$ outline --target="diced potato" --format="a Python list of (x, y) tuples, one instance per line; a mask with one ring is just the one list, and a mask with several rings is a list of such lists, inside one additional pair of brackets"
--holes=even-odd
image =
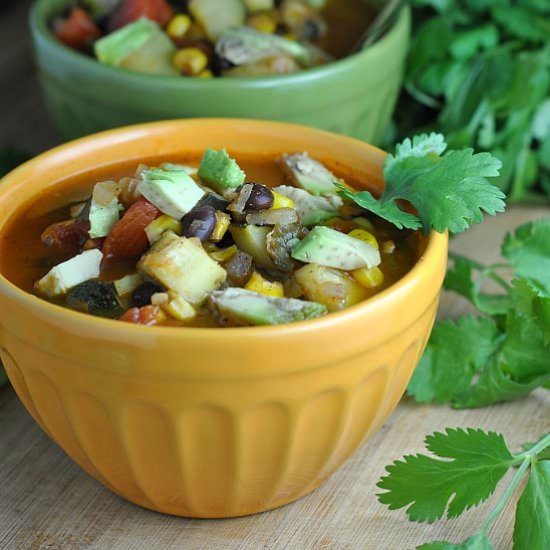
[(194, 18), (201, 24), (209, 38), (214, 42), (227, 29), (234, 27), (239, 27), (243, 25), (245, 21), (246, 13), (244, 6), (241, 0), (225, 0), (221, 8), (219, 0), (191, 0), (189, 3), (189, 10)]
[(117, 293), (120, 297), (126, 296), (132, 293), (137, 287), (141, 285), (143, 281), (143, 277), (137, 273), (133, 273), (135, 274), (130, 274), (118, 280), (114, 281), (114, 286)]
[(238, 248), (243, 251), (251, 255), (258, 266), (270, 269), (277, 269), (276, 265), (274, 264), (267, 251), (267, 235), (271, 232), (272, 228), (266, 226), (262, 227), (253, 225), (239, 226), (234, 225), (230, 227), (230, 232)]
[(210, 258), (197, 238), (191, 238), (179, 237), (169, 230), (141, 259), (138, 264), (138, 268), (148, 276), (156, 280), (168, 289), (176, 292), (192, 305), (200, 305), (210, 292), (216, 289), (225, 281), (226, 272), (217, 262)]
[(284, 297), (284, 289), (282, 283), (269, 281), (263, 277), (260, 273), (254, 272), (245, 287), (247, 290), (268, 296), (279, 298)]
[(34, 284), (38, 291), (50, 297), (62, 295), (74, 287), (89, 280), (97, 278), (100, 273), (100, 266), (103, 256), (102, 252), (97, 249), (91, 249), (55, 266), (43, 277)]
[(367, 291), (350, 276), (346, 273), (337, 269), (325, 267), (315, 264), (309, 264), (296, 271), (295, 275), (295, 280), (301, 288), (305, 297), (309, 300), (323, 304), (332, 312), (343, 309), (360, 302), (367, 297)]

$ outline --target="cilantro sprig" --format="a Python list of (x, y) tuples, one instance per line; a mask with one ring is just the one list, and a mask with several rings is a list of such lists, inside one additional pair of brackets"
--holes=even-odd
[[(427, 234), (432, 228), (439, 232), (461, 233), (473, 223), (482, 222), (483, 212), (492, 215), (505, 210), (504, 195), (501, 190), (490, 183), (487, 178), (496, 178), (503, 163), (488, 153), (474, 154), (472, 149), (446, 151), (447, 145), (442, 135), (433, 133), (415, 136), (412, 140), (406, 139), (397, 146), (395, 155), (388, 155), (384, 165), (385, 190), (378, 200), (368, 191), (354, 192), (337, 183), (340, 193), (363, 208), (394, 224), (399, 228), (421, 229)], [(406, 201), (416, 208), (418, 216), (403, 209), (402, 204), (396, 201)]]
[[(508, 263), (485, 266), (462, 256), (453, 255), (454, 266), (447, 273), (444, 287), (461, 295), (477, 307), (480, 317), (464, 316), (458, 319), (440, 321), (436, 323), (424, 355), (411, 380), (407, 391), (419, 402), (451, 403), (454, 408), (471, 408), (523, 397), (537, 388), (546, 386), (550, 380), (550, 218), (522, 225), (504, 238), (502, 254)], [(484, 283), (488, 278), (497, 283), (502, 292), (491, 295), (483, 291)], [(510, 284), (504, 276), (511, 274), (513, 278)]]
[(517, 503), (514, 532), (514, 550), (541, 549), (550, 547), (550, 462), (544, 453), (550, 448), (550, 433), (522, 453), (512, 454), (501, 434), (470, 428), (465, 430), (447, 428), (445, 433), (437, 432), (426, 437), (425, 443), (427, 448), (434, 456), (422, 454), (408, 455), (386, 467), (387, 475), (380, 480), (377, 486), (385, 492), (377, 494), (379, 501), (393, 510), (406, 507), (406, 513), (411, 521), (431, 523), (445, 515), (450, 519), (456, 518), (465, 511), (485, 501), (492, 495), (500, 481), (510, 469), (517, 468), (516, 472), (479, 531), (462, 543), (456, 544), (446, 541), (439, 541), (419, 546), (417, 550), (493, 550), (488, 534), (491, 526), (523, 480), (528, 475), (528, 481)]

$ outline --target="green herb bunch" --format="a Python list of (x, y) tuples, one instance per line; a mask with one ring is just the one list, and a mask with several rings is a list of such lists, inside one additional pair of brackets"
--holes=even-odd
[(411, 0), (414, 17), (413, 37), (408, 59), (404, 88), (396, 112), (395, 126), (388, 137), (388, 145), (418, 131), (436, 131), (444, 133), (451, 148), (473, 147), (477, 150), (490, 152), (503, 162), (503, 169), (494, 183), (506, 192), (511, 202), (540, 202), (550, 199), (550, 2), (546, 0)]

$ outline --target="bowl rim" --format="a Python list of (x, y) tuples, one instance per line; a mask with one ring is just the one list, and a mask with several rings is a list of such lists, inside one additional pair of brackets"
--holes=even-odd
[(35, 0), (29, 12), (28, 22), (32, 33), (44, 40), (67, 60), (82, 63), (84, 68), (102, 72), (107, 77), (127, 78), (133, 81), (149, 84), (156, 82), (165, 85), (169, 84), (198, 90), (226, 86), (240, 88), (260, 89), (280, 85), (298, 84), (327, 77), (331, 77), (336, 74), (355, 70), (360, 62), (384, 48), (408, 28), (411, 16), (409, 7), (406, 3), (400, 8), (399, 15), (390, 29), (379, 39), (371, 45), (353, 54), (321, 66), (302, 70), (295, 73), (269, 76), (200, 79), (193, 77), (159, 75), (143, 73), (123, 68), (113, 67), (99, 63), (96, 59), (74, 50), (58, 41), (51, 32), (45, 19), (39, 16), (39, 9), (49, 0)]
[[(346, 323), (375, 312), (401, 293), (408, 293), (426, 274), (426, 270), (436, 258), (447, 257), (448, 232), (440, 233), (432, 230), (428, 236), (425, 248), (409, 271), (397, 281), (382, 291), (350, 307), (317, 318), (278, 325), (227, 327), (222, 330), (218, 327), (207, 327), (156, 326), (152, 327), (99, 317), (67, 308), (50, 302), (21, 289), (0, 273), (0, 293), (19, 303), (24, 309), (35, 312), (41, 317), (51, 321), (70, 322), (76, 328), (93, 328), (96, 333), (108, 334), (110, 339), (138, 334), (171, 337), (193, 335), (201, 338), (215, 334), (219, 340), (233, 339), (238, 335), (273, 337), (290, 331), (313, 331), (328, 328), (332, 325)], [(144, 131), (159, 132), (168, 131), (172, 126), (226, 123), (238, 125), (244, 123), (265, 130), (285, 130), (300, 129), (318, 137), (328, 137), (359, 146), (376, 154), (386, 156), (385, 152), (367, 143), (354, 138), (301, 125), (263, 120), (224, 118), (193, 118), (144, 123), (108, 130), (67, 142), (42, 153), (19, 166), (0, 179), (0, 198), (3, 191), (19, 181), (27, 171), (33, 170), (42, 163), (52, 162), (57, 157), (63, 158), (69, 150), (100, 144), (104, 147), (106, 143), (129, 139), (133, 132), (142, 136)]]

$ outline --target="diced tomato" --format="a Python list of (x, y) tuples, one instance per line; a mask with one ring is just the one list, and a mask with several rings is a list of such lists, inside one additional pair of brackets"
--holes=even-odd
[(60, 253), (64, 255), (73, 255), (79, 252), (82, 247), (89, 237), (89, 222), (86, 220), (68, 220), (53, 224), (46, 228), (41, 235), (42, 242), (48, 246), (54, 248)]
[(52, 27), (53, 32), (59, 40), (68, 46), (75, 49), (84, 50), (90, 46), (94, 40), (100, 37), (101, 33), (91, 16), (84, 10), (74, 6), (66, 19), (59, 18), (54, 20)]
[(157, 324), (159, 320), (161, 311), (159, 306), (148, 305), (140, 308), (135, 307), (128, 310), (118, 319), (125, 322), (150, 326)]
[(103, 244), (103, 252), (106, 258), (118, 258), (139, 256), (146, 251), (149, 245), (145, 229), (151, 222), (161, 215), (160, 210), (144, 198), (140, 198), (130, 206), (121, 219), (116, 223)]
[(166, 0), (123, 0), (116, 10), (114, 11), (109, 19), (108, 26), (109, 31), (111, 32), (140, 18), (145, 17), (156, 22), (162, 26), (167, 25), (173, 14), (173, 10)]

